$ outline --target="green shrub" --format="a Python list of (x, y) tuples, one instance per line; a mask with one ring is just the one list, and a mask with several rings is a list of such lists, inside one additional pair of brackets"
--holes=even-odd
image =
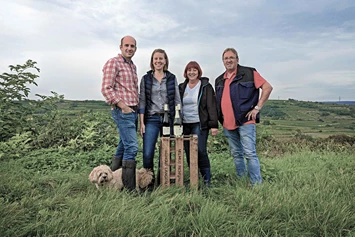
[(0, 142), (0, 160), (8, 160), (21, 158), (24, 154), (28, 153), (32, 148), (33, 147), (29, 144), (31, 143), (30, 133), (28, 132), (20, 134), (17, 134), (9, 139), (8, 141), (4, 142)]

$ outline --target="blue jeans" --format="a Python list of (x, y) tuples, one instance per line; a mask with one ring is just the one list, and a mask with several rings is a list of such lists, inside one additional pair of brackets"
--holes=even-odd
[[(204, 168), (210, 168), (210, 163), (207, 152), (207, 140), (209, 131), (208, 129), (202, 130), (200, 128), (200, 123), (184, 123), (183, 126), (183, 134), (185, 135), (196, 134), (198, 137), (198, 167), (203, 169)], [(190, 158), (190, 145), (188, 141), (184, 141), (184, 149), (185, 147), (186, 156), (188, 164), (189, 164)]]
[(148, 116), (145, 120), (145, 132), (143, 136), (143, 167), (146, 168), (153, 169), (154, 167), (154, 156), (156, 145), (157, 140), (160, 134), (162, 127), (162, 123), (163, 117), (159, 116)]
[[(259, 160), (256, 153), (256, 124), (246, 124), (248, 125), (243, 125), (234, 130), (228, 130), (224, 128), (224, 133), (228, 140), (235, 166), (237, 174), (240, 177), (245, 176), (249, 170), (250, 180), (252, 184), (262, 183), (262, 179), (260, 171), (260, 165)], [(246, 168), (244, 158), (247, 160), (248, 170)]]
[(122, 113), (122, 110), (120, 108), (116, 108), (111, 111), (112, 117), (117, 126), (120, 138), (118, 146), (116, 151), (115, 156), (124, 160), (135, 160), (138, 150), (137, 128), (138, 118), (137, 112), (127, 113)]

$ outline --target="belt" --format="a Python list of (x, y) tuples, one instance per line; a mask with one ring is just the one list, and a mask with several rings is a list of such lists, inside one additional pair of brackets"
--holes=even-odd
[[(135, 112), (138, 111), (138, 106), (137, 105), (135, 106), (127, 106), (129, 107), (135, 111)], [(115, 109), (119, 109), (119, 108), (116, 103), (115, 105), (113, 105), (114, 110)]]
[(164, 115), (164, 113), (155, 113), (150, 116), (159, 116), (163, 117)]
[(137, 105), (135, 106), (128, 106), (135, 111), (139, 110), (138, 109), (138, 106)]

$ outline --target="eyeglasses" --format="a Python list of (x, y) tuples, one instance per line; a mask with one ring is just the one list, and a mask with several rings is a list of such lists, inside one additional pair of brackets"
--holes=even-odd
[(223, 61), (234, 60), (237, 58), (233, 56), (229, 57), (223, 58)]

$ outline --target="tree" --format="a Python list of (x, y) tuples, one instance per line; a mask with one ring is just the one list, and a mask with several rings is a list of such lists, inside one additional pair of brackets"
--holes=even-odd
[[(21, 132), (26, 126), (26, 121), (28, 117), (32, 112), (29, 108), (29, 100), (28, 98), (30, 91), (29, 85), (32, 84), (37, 86), (35, 79), (39, 77), (36, 73), (40, 73), (40, 69), (36, 65), (36, 61), (29, 60), (23, 65), (9, 66), (11, 73), (3, 73), (0, 77), (0, 126), (2, 131), (0, 133), (0, 141), (6, 140), (16, 134)], [(28, 71), (33, 69), (34, 73)]]
[(63, 95), (59, 95), (52, 91), (53, 96), (45, 96), (36, 94), (36, 96), (41, 98), (43, 101), (35, 101), (29, 99), (30, 90), (29, 85), (33, 85), (38, 86), (35, 81), (39, 76), (40, 69), (36, 66), (37, 62), (28, 59), (24, 65), (9, 66), (11, 73), (3, 73), (0, 77), (0, 129), (1, 127), (0, 136), (0, 142), (4, 141), (17, 134), (27, 131), (33, 131), (33, 115), (36, 110), (41, 109), (47, 112), (55, 109), (55, 103), (65, 98)]

